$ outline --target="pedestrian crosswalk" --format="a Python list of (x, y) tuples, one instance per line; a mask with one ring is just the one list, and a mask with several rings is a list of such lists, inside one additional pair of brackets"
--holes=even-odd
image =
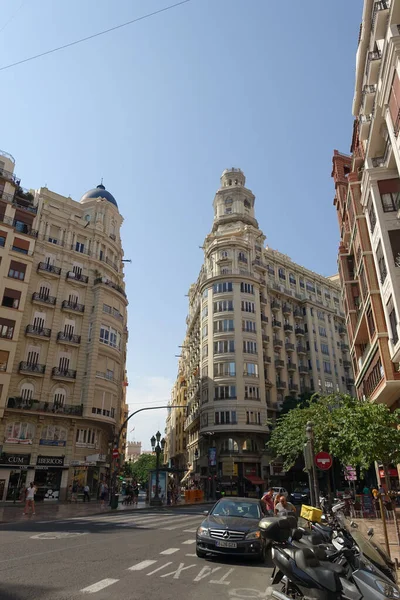
[(58, 524), (66, 524), (76, 526), (80, 525), (117, 528), (150, 529), (158, 529), (166, 531), (177, 531), (181, 530), (188, 533), (195, 533), (203, 518), (202, 513), (188, 513), (184, 514), (173, 511), (163, 510), (165, 511), (142, 511), (139, 513), (117, 513), (101, 515), (95, 515), (79, 517), (72, 517), (63, 521), (59, 521)]

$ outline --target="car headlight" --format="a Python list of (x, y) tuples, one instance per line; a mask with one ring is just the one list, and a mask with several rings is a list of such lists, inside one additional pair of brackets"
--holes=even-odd
[(259, 530), (250, 532), (246, 535), (246, 539), (259, 539), (261, 536), (261, 534)]
[(209, 531), (208, 528), (201, 526), (200, 526), (197, 531), (197, 535), (200, 536), (207, 536), (209, 535)]
[(390, 584), (385, 582), (385, 581), (377, 579), (375, 582), (377, 587), (382, 594), (384, 594), (385, 598), (392, 599), (399, 599), (400, 597), (400, 591)]
[(307, 496), (307, 494), (302, 494), (302, 496), (301, 494), (302, 498), (306, 498)]

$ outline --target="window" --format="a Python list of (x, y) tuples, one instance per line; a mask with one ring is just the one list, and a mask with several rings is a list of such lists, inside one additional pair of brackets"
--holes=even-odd
[(236, 386), (232, 385), (230, 386), (216, 386), (214, 392), (214, 398), (215, 400), (226, 399), (235, 399), (236, 397)]
[(397, 229), (393, 230), (388, 230), (389, 237), (394, 263), (396, 268), (400, 267), (400, 231)]
[(221, 445), (221, 453), (237, 453), (239, 452), (239, 448), (237, 442), (231, 438), (223, 440), (223, 441)]
[(16, 261), (11, 261), (9, 271), (7, 276), (15, 279), (24, 280), (25, 276), (26, 269), (26, 265), (22, 263), (20, 263)]
[(66, 397), (66, 393), (64, 389), (62, 388), (58, 388), (54, 391), (53, 400), (54, 406), (59, 407), (64, 406)]
[(255, 313), (255, 303), (253, 302), (247, 301), (243, 301), (242, 299), (241, 306), (242, 311)]
[(6, 436), (5, 443), (32, 443), (34, 436), (35, 432), (35, 428), (33, 424), (28, 422), (13, 422), (6, 425)]
[(202, 347), (202, 357), (207, 357), (208, 355), (208, 345), (206, 342)]
[(213, 292), (216, 293), (232, 292), (233, 290), (233, 286), (232, 282), (220, 282), (222, 283), (217, 283), (213, 285)]
[(244, 363), (244, 373), (247, 377), (248, 376), (258, 377), (258, 372), (259, 374), (258, 368), (258, 364), (254, 363)]
[(331, 366), (330, 362), (324, 361), (323, 362), (324, 372), (328, 374), (330, 374), (332, 373)]
[(300, 278), (299, 281), (300, 287), (303, 288), (305, 287), (304, 280)]
[(215, 363), (214, 366), (214, 376), (235, 376), (236, 374), (235, 362), (222, 362), (220, 363)]
[(398, 341), (397, 320), (396, 312), (394, 306), (392, 297), (391, 296), (387, 304), (387, 310), (389, 318), (390, 327), (393, 345), (396, 345)]
[(6, 237), (7, 234), (4, 232), (0, 232), (0, 247), (5, 247)]
[[(26, 255), (29, 253), (29, 249), (30, 245), (29, 241), (14, 237), (13, 245), (12, 246), (12, 250), (19, 252)], [(28, 227), (25, 225), (23, 226), (27, 229), (26, 233), (28, 233)]]
[(251, 208), (251, 206), (250, 202), (246, 199), (244, 199), (244, 207), (247, 208)]
[(399, 113), (400, 109), (400, 81), (398, 76), (397, 71), (395, 71), (392, 82), (390, 94), (389, 99), (389, 110), (393, 126), (394, 131), (394, 135), (397, 137), (399, 131), (398, 118)]
[(88, 334), (88, 342), (90, 342), (92, 338), (93, 323), (89, 323)]
[(214, 312), (225, 312), (232, 311), (234, 310), (233, 301), (231, 300), (225, 300), (223, 301), (219, 301), (214, 303)]
[(208, 297), (208, 288), (207, 288), (203, 291), (202, 296), (203, 300), (204, 299)]
[(246, 256), (243, 252), (239, 252), (238, 254), (238, 258), (239, 262), (242, 262), (247, 263), (248, 261)]
[(322, 342), (321, 347), (321, 352), (326, 355), (329, 355), (329, 348), (328, 344), (323, 344)]
[(207, 403), (209, 398), (208, 393), (208, 387), (204, 387), (202, 391), (202, 401), (203, 403)]
[(369, 217), (370, 225), (370, 229), (371, 233), (373, 233), (376, 225), (376, 215), (373, 203), (372, 204), (372, 200), (370, 200)]
[(103, 312), (110, 314), (112, 313), (112, 307), (106, 304), (103, 304)]
[(385, 260), (383, 253), (381, 242), (379, 240), (379, 243), (376, 252), (380, 277), (381, 284), (384, 284), (385, 281), (387, 276), (387, 270)]
[(313, 316), (314, 315), (314, 311), (312, 307), (310, 307), (310, 315)]
[(100, 325), (100, 332), (99, 341), (104, 344), (108, 345), (119, 350), (121, 349), (121, 335), (118, 331), (113, 328), (106, 325)]
[(215, 425), (233, 424), (237, 424), (237, 420), (236, 411), (219, 411), (214, 413), (214, 421)]
[(373, 314), (371, 308), (369, 308), (369, 310), (367, 312), (367, 319), (368, 327), (371, 339), (374, 335), (375, 331), (375, 326)]
[(317, 315), (318, 319), (324, 321), (325, 319), (325, 313), (322, 311), (318, 310), (317, 313)]
[(226, 198), (225, 201), (225, 206), (229, 206), (233, 204), (233, 202), (232, 198)]
[(256, 333), (256, 325), (255, 321), (246, 320), (242, 320), (242, 330), (244, 331)]
[[(317, 342), (318, 341), (314, 340), (314, 348), (317, 353), (318, 351), (318, 347)], [(309, 350), (308, 346), (307, 349)], [(307, 343), (308, 345), (308, 342)]]
[(233, 319), (223, 319), (225, 320), (220, 320), (214, 321), (214, 332), (225, 332), (229, 331), (230, 332), (234, 331), (234, 323)]
[(332, 381), (326, 380), (325, 383), (325, 390), (327, 394), (333, 393), (334, 388), (333, 383)]
[(13, 337), (14, 329), (15, 325), (15, 321), (10, 320), (6, 319), (0, 318), (0, 338), (12, 339)]
[(208, 305), (206, 305), (202, 310), (201, 314), (201, 318), (203, 319), (208, 316)]
[(246, 411), (246, 424), (252, 424), (261, 425), (261, 414), (260, 412)]
[(78, 428), (76, 431), (76, 446), (81, 447), (100, 448), (100, 437), (101, 435), (99, 431), (95, 429), (89, 428), (82, 429)]
[(290, 284), (294, 285), (296, 284), (296, 280), (295, 276), (291, 273), (289, 275), (289, 280)]
[(260, 392), (259, 387), (255, 386), (245, 386), (245, 399), (260, 399)]
[(22, 385), (20, 393), (21, 393), (21, 398), (24, 400), (29, 400), (33, 399), (34, 395), (34, 385), (30, 383), (26, 383)]
[(205, 324), (202, 328), (202, 338), (203, 340), (206, 336), (207, 338), (208, 332), (208, 324)]
[(392, 212), (398, 210), (399, 206), (400, 190), (400, 179), (396, 178), (397, 179), (390, 179), (386, 180), (378, 181), (378, 186), (381, 197), (382, 207), (384, 212)]
[(9, 352), (2, 350), (0, 350), (0, 372), (5, 372), (7, 369), (8, 364)]
[(67, 437), (68, 432), (66, 428), (61, 427), (52, 425), (48, 425), (43, 427), (40, 435), (41, 440), (57, 441), (60, 442), (60, 445), (66, 445)]
[(208, 425), (208, 415), (207, 413), (203, 413), (202, 415), (201, 413), (201, 426), (203, 427), (207, 427)]
[(253, 439), (249, 438), (244, 441), (242, 449), (244, 453), (245, 452), (258, 453), (258, 446), (256, 442)]
[(315, 294), (315, 288), (314, 284), (308, 281), (306, 281), (306, 287), (307, 291), (314, 292)]
[(232, 212), (232, 207), (226, 207), (225, 210), (225, 214), (231, 214)]
[(241, 292), (243, 293), (254, 294), (254, 285), (252, 284), (241, 282)]
[(84, 243), (78, 242), (76, 242), (75, 249), (77, 252), (84, 253)]
[(235, 351), (235, 345), (234, 340), (224, 340), (222, 341), (214, 342), (214, 354), (234, 353)]
[(9, 308), (12, 308), (17, 309), (19, 306), (20, 299), (21, 295), (20, 291), (7, 288), (5, 288), (3, 297), (2, 302), (2, 306)]
[(257, 343), (252, 341), (248, 341), (247, 340), (243, 341), (243, 352), (246, 353), (257, 354)]
[(319, 326), (319, 335), (323, 337), (327, 337), (326, 328), (321, 326)]
[(229, 258), (229, 254), (228, 251), (221, 251), (220, 254), (220, 259), (225, 260), (223, 259), (227, 259)]
[(206, 366), (202, 367), (201, 371), (201, 375), (203, 378), (208, 376), (208, 365), (204, 365)]
[(286, 280), (286, 276), (285, 271), (282, 267), (278, 268), (278, 275), (280, 279)]
[(316, 359), (316, 362), (317, 370), (320, 371), (320, 363), (319, 359)]

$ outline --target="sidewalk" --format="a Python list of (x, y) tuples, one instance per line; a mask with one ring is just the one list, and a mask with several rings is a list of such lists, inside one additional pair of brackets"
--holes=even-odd
[[(385, 549), (385, 539), (384, 537), (382, 520), (378, 518), (374, 519), (365, 519), (355, 518), (351, 520), (357, 523), (359, 530), (362, 534), (366, 535), (369, 528), (374, 528), (374, 533), (372, 540), (379, 542)], [(392, 560), (398, 560), (400, 564), (400, 548), (397, 537), (396, 528), (393, 520), (387, 522), (387, 528), (389, 543), (390, 553)], [(400, 519), (399, 511), (397, 511), (397, 518)]]

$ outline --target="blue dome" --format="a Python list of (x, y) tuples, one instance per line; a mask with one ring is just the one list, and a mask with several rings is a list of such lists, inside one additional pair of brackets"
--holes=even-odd
[(85, 203), (87, 201), (91, 199), (98, 198), (103, 198), (112, 203), (117, 209), (118, 207), (117, 202), (110, 192), (109, 193), (101, 183), (95, 188), (90, 190), (83, 195), (80, 201), (81, 203)]

